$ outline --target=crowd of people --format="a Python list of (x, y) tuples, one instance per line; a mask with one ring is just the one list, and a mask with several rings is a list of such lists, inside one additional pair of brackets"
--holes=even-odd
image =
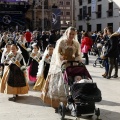
[[(2, 93), (13, 94), (13, 97), (8, 99), (10, 100), (16, 101), (19, 94), (28, 94), (29, 88), (28, 81), (32, 81), (34, 84), (33, 90), (38, 90), (42, 93), (40, 97), (44, 102), (55, 108), (59, 107), (58, 106), (60, 101), (66, 104), (66, 97), (64, 89), (64, 86), (61, 69), (61, 64), (65, 62), (67, 67), (67, 61), (77, 61), (82, 62), (82, 57), (85, 58), (85, 65), (89, 65), (89, 55), (94, 51), (92, 51), (95, 45), (97, 49), (97, 51), (94, 53), (101, 57), (104, 62), (105, 72), (102, 76), (108, 79), (112, 77), (117, 78), (118, 76), (118, 66), (120, 62), (120, 46), (119, 37), (120, 33), (119, 29), (114, 35), (111, 27), (105, 28), (103, 33), (101, 32), (95, 33), (97, 32), (87, 32), (83, 31), (79, 33), (75, 28), (70, 27), (64, 32), (65, 33), (53, 30), (51, 32), (45, 31), (41, 32), (37, 31), (30, 32), (28, 28), (25, 32), (14, 32), (12, 33), (8, 32), (4, 32), (0, 34), (0, 60), (1, 58), (0, 67), (0, 78), (1, 76), (0, 85), (0, 92)], [(113, 76), (111, 74), (114, 67), (115, 67), (115, 72)], [(98, 47), (101, 47), (101, 52), (98, 52)], [(102, 49), (104, 47), (105, 51)]]

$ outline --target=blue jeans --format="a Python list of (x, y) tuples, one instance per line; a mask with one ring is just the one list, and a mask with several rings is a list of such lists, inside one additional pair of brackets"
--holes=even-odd
[(104, 61), (105, 71), (107, 74), (109, 70), (109, 65), (108, 58), (107, 57)]

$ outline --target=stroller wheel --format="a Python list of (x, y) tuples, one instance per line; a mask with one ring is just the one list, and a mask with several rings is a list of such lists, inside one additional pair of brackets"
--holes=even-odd
[(59, 115), (60, 113), (61, 119), (62, 120), (64, 120), (66, 109), (63, 103), (61, 102), (60, 102), (58, 110)]
[(95, 64), (94, 62), (93, 67), (96, 67), (96, 63)]
[(103, 68), (103, 65), (101, 63), (100, 67)]
[(79, 120), (81, 119), (77, 117), (75, 120)]
[(97, 116), (97, 120), (101, 120), (100, 117), (100, 109), (99, 108), (95, 110), (95, 115)]
[(94, 115), (89, 115), (88, 118), (92, 118), (93, 116)]

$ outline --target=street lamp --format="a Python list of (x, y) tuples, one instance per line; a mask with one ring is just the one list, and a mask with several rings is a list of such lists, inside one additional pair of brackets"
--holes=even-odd
[(42, 2), (42, 31), (44, 31), (44, 2), (45, 0), (40, 1)]
[(72, 1), (72, 26), (74, 26), (74, 4), (73, 0)]
[(89, 24), (90, 19), (90, 15), (88, 13), (85, 18), (87, 27), (87, 31), (89, 31), (89, 26), (90, 22)]
[(38, 0), (33, 0), (33, 9), (34, 13), (33, 11), (34, 24), (34, 29), (36, 26), (36, 11), (37, 13), (36, 9), (37, 7), (42, 5), (42, 26), (41, 24), (42, 28), (42, 32), (44, 29), (44, 4), (45, 0), (40, 0), (42, 1)]

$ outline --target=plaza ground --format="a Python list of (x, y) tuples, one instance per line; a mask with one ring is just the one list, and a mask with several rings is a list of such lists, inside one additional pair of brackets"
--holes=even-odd
[[(16, 102), (8, 101), (8, 98), (12, 95), (0, 94), (0, 120), (60, 120), (60, 116), (54, 112), (54, 109), (44, 104), (40, 99), (40, 92), (39, 92), (32, 90), (33, 84), (30, 83), (30, 89), (29, 94), (22, 96), (20, 95), (19, 99)], [(119, 70), (118, 78), (106, 79), (101, 76), (104, 72), (104, 68), (100, 68), (99, 66), (95, 67), (93, 67), (93, 62), (95, 61), (96, 57), (97, 56), (90, 56), (90, 64), (86, 66), (92, 77), (95, 83), (96, 82), (97, 84), (99, 89), (101, 90), (102, 94), (102, 101), (98, 103), (96, 103), (96, 107), (99, 107), (101, 112), (101, 119), (104, 120), (120, 120), (120, 67)], [(70, 116), (65, 116), (66, 120), (75, 120), (75, 118)], [(79, 119), (81, 120), (95, 120), (96, 118), (95, 114), (92, 119), (84, 118)]]

